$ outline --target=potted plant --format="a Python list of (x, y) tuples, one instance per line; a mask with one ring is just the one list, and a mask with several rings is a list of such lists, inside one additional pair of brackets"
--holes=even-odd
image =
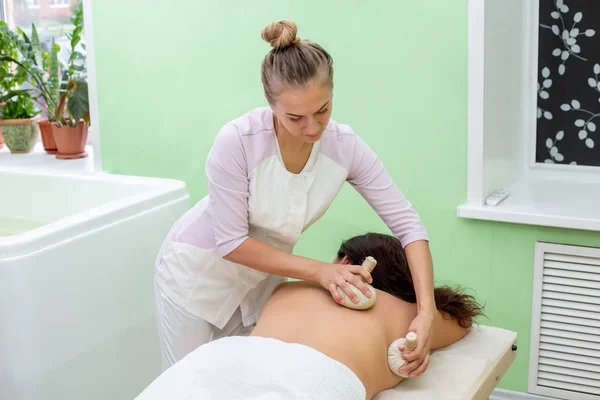
[(71, 46), (67, 69), (63, 75), (60, 97), (56, 108), (55, 121), (51, 124), (58, 151), (56, 157), (60, 159), (69, 159), (86, 157), (85, 147), (88, 135), (88, 128), (90, 123), (88, 85), (86, 80), (85, 55), (76, 49), (79, 44), (85, 51), (85, 46), (80, 44), (83, 27), (83, 14), (82, 3), (78, 3), (71, 20), (75, 29), (68, 35)]
[(41, 68), (32, 69), (31, 73), (37, 74), (37, 79), (32, 79), (32, 84), (37, 90), (39, 94), (37, 99), (39, 104), (45, 108), (46, 113), (46, 118), (40, 120), (39, 123), (42, 140), (45, 151), (50, 154), (55, 154), (58, 150), (53, 135), (51, 123), (54, 119), (59, 96), (60, 74), (60, 64), (58, 58), (58, 54), (61, 48), (55, 42), (53, 37), (51, 46), (48, 52), (42, 51), (39, 39), (35, 25), (32, 23), (31, 41), (23, 31), (20, 32), (24, 40), (29, 46), (29, 51), (25, 52), (29, 58), (29, 63)]
[[(51, 124), (58, 151), (56, 157), (60, 159), (70, 159), (86, 157), (85, 147), (88, 135), (88, 128), (90, 123), (89, 116), (88, 86), (86, 80), (70, 80), (67, 85), (66, 91), (62, 93), (56, 113), (56, 121)], [(64, 117), (66, 104), (67, 118)]]
[[(13, 108), (7, 108), (7, 116), (16, 113), (26, 114), (31, 101), (35, 100), (46, 108), (49, 118), (54, 119), (58, 99), (59, 77), (59, 64), (57, 55), (60, 48), (52, 41), (50, 52), (42, 52), (37, 31), (33, 23), (31, 39), (19, 28), (19, 35), (9, 30), (5, 23), (0, 28), (0, 38), (3, 38), (7, 48), (12, 45), (13, 51), (0, 53), (0, 65), (7, 65), (6, 77), (13, 77), (18, 84), (22, 84), (28, 75), (33, 89), (25, 91), (8, 91), (4, 97), (11, 98), (14, 103)], [(40, 125), (44, 147), (48, 153), (56, 153), (56, 145), (53, 138), (52, 131), (49, 121), (44, 120)], [(30, 94), (33, 90), (38, 94), (34, 97)], [(32, 112), (38, 113), (40, 112), (31, 108)], [(37, 132), (37, 128), (33, 129)]]
[(40, 130), (45, 151), (50, 154), (57, 154), (57, 146), (54, 139), (53, 132), (51, 124), (54, 120), (56, 112), (56, 107), (59, 97), (59, 78), (60, 72), (59, 68), (58, 53), (61, 49), (55, 42), (53, 38), (50, 52), (42, 52), (44, 71), (47, 71), (47, 92), (40, 87), (40, 96), (43, 98), (46, 109), (46, 118), (39, 121)]
[(58, 60), (58, 53), (61, 49), (53, 40), (49, 52), (42, 52), (41, 46), (35, 25), (32, 24), (31, 40), (21, 28), (18, 35), (10, 31), (5, 25), (0, 27), (0, 35), (7, 37), (17, 51), (9, 55), (0, 55), (0, 63), (7, 63), (16, 70), (19, 77), (30, 77), (29, 82), (36, 93), (35, 101), (46, 110), (47, 119), (39, 121), (44, 147), (47, 152), (52, 154), (57, 152), (50, 123), (54, 118), (59, 95), (60, 73), (60, 64)]
[(15, 41), (22, 57), (21, 63), (15, 61), (18, 65), (30, 75), (33, 88), (37, 90), (38, 95), (36, 99), (38, 103), (45, 108), (47, 117), (39, 121), (39, 124), (44, 148), (49, 154), (53, 154), (57, 152), (57, 147), (53, 137), (51, 123), (54, 119), (57, 104), (59, 96), (60, 74), (60, 64), (58, 60), (58, 54), (60, 47), (55, 42), (53, 37), (50, 52), (43, 52), (41, 46), (36, 28), (32, 23), (31, 40), (24, 31), (19, 30), (20, 37), (16, 37)]
[(39, 137), (39, 128), (36, 122), (39, 118), (37, 115), (40, 111), (35, 108), (33, 100), (28, 90), (14, 90), (2, 97), (0, 99), (4, 104), (0, 109), (0, 123), (3, 127), (3, 135), (5, 143), (12, 153), (29, 153), (33, 148)]
[[(0, 60), (0, 98), (5, 97), (8, 93), (17, 88), (26, 80), (27, 74), (24, 70), (16, 69), (15, 65), (7, 60)], [(5, 22), (0, 21), (0, 57), (9, 57), (14, 58), (18, 57), (17, 47), (8, 33), (9, 32)], [(4, 143), (2, 133), (2, 127), (0, 124), (0, 149), (4, 147)], [(4, 102), (0, 101), (0, 107), (4, 107)]]

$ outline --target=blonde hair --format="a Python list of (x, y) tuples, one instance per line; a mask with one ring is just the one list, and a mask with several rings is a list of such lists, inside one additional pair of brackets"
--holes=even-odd
[(318, 78), (329, 84), (333, 89), (333, 61), (330, 55), (319, 45), (306, 40), (302, 40), (297, 36), (297, 25), (288, 19), (267, 25), (262, 31), (260, 36), (271, 45), (272, 49), (264, 58), (261, 68), (261, 78), (266, 97), (270, 104), (274, 104), (279, 93), (286, 86), (303, 86), (313, 79)]

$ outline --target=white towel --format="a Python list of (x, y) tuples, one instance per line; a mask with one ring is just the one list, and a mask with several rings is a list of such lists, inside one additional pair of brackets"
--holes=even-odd
[(354, 373), (344, 365), (307, 346), (287, 343), (269, 338), (236, 336), (223, 338), (201, 346), (166, 371), (138, 396), (136, 400), (217, 400), (246, 399), (250, 400), (291, 399), (324, 400), (365, 400), (366, 392), (362, 383)]

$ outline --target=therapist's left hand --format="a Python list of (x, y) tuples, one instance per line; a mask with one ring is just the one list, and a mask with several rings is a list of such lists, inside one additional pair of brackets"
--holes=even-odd
[[(412, 322), (409, 328), (409, 332), (415, 332), (417, 335), (417, 347), (414, 351), (403, 354), (402, 356), (408, 363), (399, 369), (401, 373), (409, 372), (408, 377), (413, 378), (419, 376), (425, 372), (429, 365), (430, 361), (430, 355), (431, 343), (433, 335), (433, 321), (435, 311), (420, 311), (416, 318)], [(404, 350), (402, 347), (400, 350)]]

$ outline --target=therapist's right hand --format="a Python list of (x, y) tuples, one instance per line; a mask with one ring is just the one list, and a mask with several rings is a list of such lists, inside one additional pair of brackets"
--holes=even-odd
[(323, 287), (329, 291), (336, 302), (343, 305), (344, 299), (337, 290), (338, 287), (342, 289), (355, 304), (359, 301), (358, 296), (351, 290), (350, 283), (358, 289), (369, 299), (372, 295), (371, 291), (364, 282), (372, 283), (372, 278), (370, 273), (363, 267), (359, 265), (339, 264), (330, 264), (326, 263), (319, 269), (318, 276), (318, 283)]

